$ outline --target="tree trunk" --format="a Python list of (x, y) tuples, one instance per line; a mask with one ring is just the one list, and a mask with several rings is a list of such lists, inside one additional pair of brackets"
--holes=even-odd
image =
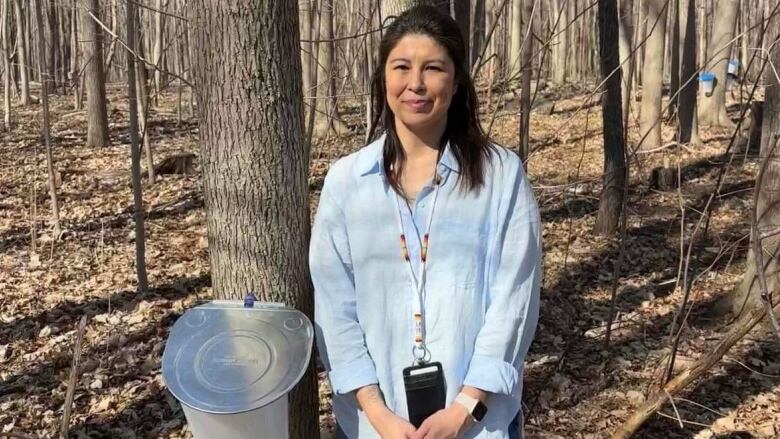
[[(153, 61), (158, 68), (154, 71), (155, 92), (156, 90), (155, 96), (159, 96), (160, 93), (164, 85), (165, 79), (162, 74), (161, 69), (164, 62), (164, 54), (163, 49), (165, 37), (165, 15), (160, 12), (155, 12), (155, 31), (156, 31), (153, 50)], [(167, 5), (167, 1), (157, 0), (156, 6), (158, 10), (163, 11)], [(155, 99), (155, 105), (157, 105), (156, 97)]]
[(630, 108), (630, 93), (634, 60), (632, 43), (634, 34), (633, 17), (633, 0), (620, 0), (619, 5), (619, 49), (621, 68), (624, 74), (622, 75), (621, 88), (623, 119), (624, 121)]
[[(229, 3), (197, 0), (192, 2), (190, 24), (193, 28), (193, 67), (198, 103), (203, 183), (209, 241), (209, 256), (213, 289), (215, 298), (241, 299), (249, 291), (256, 292), (262, 300), (285, 302), (313, 318), (313, 298), (307, 259), (310, 230), (308, 191), (309, 154), (301, 137), (303, 126), (299, 29), (297, 0), (260, 1), (256, 0), (236, 0)], [(313, 356), (308, 372), (290, 395), (290, 439), (315, 439), (319, 437), (317, 384)], [(249, 14), (234, 14), (236, 10), (253, 12)]]
[(4, 68), (3, 76), (4, 82), (3, 90), (4, 96), (3, 115), (4, 113), (3, 126), (3, 130), (10, 130), (10, 120), (11, 104), (10, 100), (11, 86), (11, 74), (12, 70), (11, 53), (9, 38), (10, 14), (10, 9), (9, 0), (3, 0), (2, 7), (2, 11), (0, 11), (0, 26), (2, 33), (3, 50)]
[(682, 143), (700, 144), (696, 111), (698, 83), (696, 76), (697, 72), (696, 45), (696, 21), (695, 0), (680, 0), (679, 4), (680, 10), (680, 36), (683, 43), (681, 62), (681, 85), (678, 114), (679, 122), (679, 138)]
[[(57, 16), (56, 11), (56, 4), (53, 0), (49, 0), (49, 6), (47, 15), (48, 21), (48, 46), (49, 52), (48, 63), (48, 72), (49, 80), (52, 81), (52, 89), (56, 90), (59, 81), (58, 68), (61, 63), (61, 61), (58, 56), (58, 48), (57, 44), (59, 41)], [(39, 59), (46, 59), (45, 57), (41, 58), (39, 54)]]
[(472, 71), (475, 63), (481, 52), (484, 44), (485, 30), (485, 0), (475, 0), (473, 26), (473, 33), (472, 31), (473, 38), (471, 48), (469, 70)]
[(719, 0), (717, 6), (717, 14), (715, 14), (712, 32), (712, 37), (708, 44), (707, 58), (704, 70), (714, 73), (716, 77), (716, 84), (713, 94), (709, 97), (702, 95), (699, 110), (699, 120), (703, 125), (733, 127), (734, 123), (728, 118), (726, 107), (726, 78), (728, 62), (730, 58), (732, 44), (738, 11), (739, 0)]
[[(131, 174), (133, 190), (135, 233), (136, 269), (138, 280), (138, 292), (146, 292), (148, 288), (148, 283), (145, 262), (145, 230), (144, 221), (145, 215), (143, 202), (140, 163), (140, 156), (138, 112), (135, 70), (135, 58), (131, 55), (127, 55), (127, 64), (128, 95), (129, 107), (129, 122), (131, 158)], [(127, 29), (127, 43), (129, 47), (134, 47), (137, 27), (135, 22), (137, 18), (136, 7), (134, 1), (127, 1), (126, 17)]]
[(49, 190), (52, 205), (53, 239), (55, 240), (59, 239), (61, 231), (59, 212), (59, 207), (55, 184), (55, 179), (50, 137), (49, 105), (48, 98), (49, 80), (46, 76), (45, 69), (47, 65), (43, 22), (42, 3), (46, 0), (36, 0), (35, 7), (39, 44), (38, 48), (39, 64), (39, 69), (42, 80), (41, 84), (42, 120), (42, 134), (44, 139), (46, 152)]
[(87, 92), (88, 131), (86, 143), (88, 147), (100, 147), (107, 146), (109, 142), (109, 135), (106, 102), (105, 79), (103, 68), (102, 31), (100, 27), (90, 15), (90, 12), (99, 18), (99, 0), (88, 0), (88, 4), (81, 4), (81, 28), (83, 37), (86, 41), (84, 53), (86, 65), (85, 69)]
[[(619, 29), (617, 0), (598, 0), (599, 51), (602, 76), (605, 80), (606, 93), (602, 97), (602, 111), (604, 150), (604, 164), (603, 185), (598, 214), (594, 230), (596, 234), (612, 235), (617, 231), (622, 210), (626, 181), (625, 147), (623, 127), (623, 113), (621, 109), (621, 70), (619, 66)], [(617, 69), (616, 73), (606, 77)]]
[[(141, 61), (136, 60), (135, 64), (136, 70), (137, 93), (141, 96), (137, 99), (139, 118), (139, 127), (146, 159), (147, 177), (150, 184), (154, 184), (156, 180), (154, 168), (153, 153), (147, 128), (150, 112), (149, 80), (146, 65)], [(141, 26), (140, 15), (135, 20), (136, 26), (135, 31), (137, 39), (135, 50), (136, 54), (142, 58), (145, 58), (145, 54), (142, 40), (143, 32)], [(127, 56), (132, 57), (128, 52)], [(137, 14), (138, 10), (134, 8)]]
[(511, 20), (511, 28), (509, 68), (508, 75), (511, 80), (516, 80), (520, 78), (521, 73), (521, 53), (523, 41), (523, 34), (524, 32), (522, 20), (522, 12), (524, 0), (511, 0), (512, 9)]
[(29, 35), (25, 39), (25, 22), (22, 9), (22, 0), (15, 0), (14, 3), (16, 22), (18, 48), (17, 48), (19, 64), (21, 94), (20, 92), (20, 103), (27, 106), (30, 102), (29, 79), (29, 64), (28, 57), (29, 51), (28, 47)]
[(640, 121), (640, 149), (651, 149), (659, 147), (662, 143), (661, 128), (661, 108), (663, 77), (664, 53), (664, 41), (666, 30), (667, 4), (664, 0), (646, 0), (647, 6), (647, 40), (645, 44), (645, 56), (642, 75), (642, 97)]
[[(764, 233), (777, 229), (780, 219), (780, 168), (780, 85), (774, 69), (767, 67), (765, 71), (766, 94), (763, 109), (763, 118), (760, 155), (767, 162), (758, 196), (758, 207), (757, 214), (758, 230)], [(732, 310), (737, 314), (749, 309), (761, 306), (758, 277), (754, 254), (751, 245), (748, 255), (748, 264), (745, 276), (732, 297)], [(780, 271), (778, 260), (780, 256), (780, 234), (776, 234), (759, 242), (765, 250), (764, 267), (769, 292), (778, 290), (777, 275)], [(775, 36), (768, 39), (768, 46), (780, 36), (780, 18), (775, 17), (772, 24), (767, 28), (767, 32)], [(771, 62), (776, 66), (780, 66), (780, 50), (773, 50)], [(776, 294), (774, 300), (778, 300)], [(752, 236), (753, 241), (757, 238)]]
[(670, 84), (669, 93), (670, 99), (667, 107), (668, 111), (668, 119), (671, 120), (675, 117), (679, 101), (680, 75), (680, 48), (681, 44), (680, 33), (680, 13), (679, 8), (680, 4), (680, 0), (669, 0), (670, 7), (671, 27), (671, 32), (667, 40), (670, 46)]
[(550, 44), (552, 44), (552, 61), (551, 65), (552, 73), (552, 80), (554, 84), (559, 85), (563, 84), (566, 80), (568, 36), (569, 32), (568, 27), (568, 2), (565, 0), (563, 4), (558, 0), (552, 0), (551, 5), (554, 9), (550, 15), (552, 21), (551, 26), (552, 37)]
[(530, 146), (529, 142), (530, 132), (530, 117), (531, 79), (533, 68), (532, 64), (533, 58), (533, 35), (532, 31), (533, 21), (533, 6), (534, 0), (517, 0), (524, 1), (524, 22), (518, 23), (517, 27), (521, 28), (524, 37), (521, 51), (522, 83), (520, 102), (520, 129), (519, 154), (525, 168), (527, 169), (527, 163), (530, 153)]
[(336, 103), (336, 72), (334, 68), (335, 52), (335, 46), (333, 42), (334, 34), (334, 18), (333, 9), (335, 5), (335, 0), (322, 0), (319, 6), (320, 24), (319, 60), (317, 80), (319, 84), (316, 103), (317, 119), (315, 131), (317, 136), (324, 137), (331, 132), (340, 134), (346, 131), (345, 125), (339, 119)]
[(72, 54), (71, 65), (72, 69), (71, 74), (71, 85), (73, 89), (74, 105), (75, 110), (82, 110), (81, 89), (80, 85), (82, 75), (79, 55), (80, 47), (78, 36), (78, 12), (77, 4), (78, 0), (72, 0), (73, 12), (71, 15), (71, 28), (72, 26), (71, 39)]

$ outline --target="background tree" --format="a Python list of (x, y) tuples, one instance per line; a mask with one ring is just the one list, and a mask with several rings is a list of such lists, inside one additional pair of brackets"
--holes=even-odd
[(642, 75), (642, 99), (640, 119), (640, 148), (645, 149), (657, 148), (662, 144), (661, 105), (663, 86), (664, 56), (664, 46), (666, 30), (666, 21), (668, 10), (666, 0), (646, 0), (645, 7), (647, 12), (646, 37)]
[[(249, 291), (255, 291), (262, 300), (282, 301), (313, 317), (313, 295), (308, 270), (307, 250), (310, 234), (308, 190), (309, 153), (302, 138), (303, 121), (297, 2), (293, 0), (264, 1), (242, 0), (230, 4), (205, 0), (196, 0), (190, 9), (190, 24), (193, 30), (193, 62), (197, 93), (203, 183), (209, 241), (209, 256), (214, 297), (240, 299)], [(319, 436), (317, 388), (313, 357), (308, 372), (291, 395), (290, 435), (294, 439), (311, 439)], [(235, 10), (253, 12), (249, 14), (234, 14)]]
[(599, 41), (599, 53), (601, 61), (601, 69), (606, 91), (602, 96), (602, 110), (604, 157), (603, 185), (594, 232), (598, 234), (613, 234), (617, 231), (623, 206), (626, 181), (625, 144), (623, 128), (623, 113), (621, 107), (621, 70), (619, 60), (619, 34), (618, 9), (617, 0), (599, 0), (598, 7)]
[(710, 71), (716, 75), (716, 86), (711, 96), (702, 95), (699, 110), (699, 120), (703, 125), (733, 127), (734, 123), (729, 118), (726, 111), (726, 78), (728, 63), (731, 58), (731, 51), (738, 12), (739, 0), (718, 0), (717, 9), (712, 26), (712, 35), (707, 47), (707, 55), (706, 62), (703, 62), (705, 71)]
[(683, 143), (701, 144), (698, 132), (698, 124), (696, 111), (698, 84), (696, 76), (697, 69), (696, 32), (696, 21), (695, 0), (679, 0), (680, 16), (680, 37), (683, 46), (681, 55), (680, 76), (681, 88), (679, 92), (678, 124), (679, 140)]
[(81, 21), (80, 25), (85, 41), (84, 50), (87, 97), (88, 129), (86, 142), (88, 146), (108, 146), (109, 136), (105, 84), (105, 77), (103, 68), (102, 29), (89, 13), (99, 18), (99, 0), (86, 0), (81, 6)]
[(27, 105), (30, 101), (29, 74), (30, 64), (28, 60), (28, 55), (29, 51), (28, 46), (30, 40), (29, 35), (29, 31), (23, 12), (23, 0), (11, 0), (14, 4), (14, 8), (16, 20), (16, 41), (18, 42), (17, 55), (19, 64), (20, 92), (19, 102), (23, 105)]
[(4, 101), (3, 110), (3, 123), (2, 128), (5, 130), (10, 130), (11, 95), (11, 79), (12, 65), (10, 52), (11, 52), (9, 37), (10, 15), (9, 0), (3, 0), (2, 7), (0, 14), (0, 38), (2, 38), (4, 67), (3, 76), (4, 85), (3, 88)]

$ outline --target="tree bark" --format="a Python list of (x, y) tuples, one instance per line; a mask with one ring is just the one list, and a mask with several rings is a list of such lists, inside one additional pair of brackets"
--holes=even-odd
[(621, 107), (621, 69), (619, 65), (619, 29), (617, 0), (598, 0), (599, 51), (602, 76), (605, 80), (606, 93), (602, 97), (602, 111), (604, 150), (604, 163), (603, 186), (594, 233), (608, 235), (614, 234), (618, 229), (623, 205), (626, 181), (625, 147), (623, 127), (623, 113)]
[[(298, 9), (296, 0), (236, 0), (229, 3), (195, 0), (189, 10), (193, 36), (193, 68), (197, 91), (203, 183), (209, 241), (209, 255), (214, 297), (240, 299), (249, 291), (255, 292), (262, 300), (285, 302), (313, 318), (313, 297), (308, 268), (308, 245), (310, 234), (308, 191), (309, 152), (301, 138), (303, 124)], [(313, 358), (307, 373), (291, 394), (290, 439), (315, 439), (319, 437), (317, 385)], [(253, 11), (238, 14), (234, 11)]]
[(699, 107), (699, 122), (705, 125), (729, 127), (733, 127), (734, 123), (728, 118), (726, 107), (726, 78), (728, 62), (730, 58), (732, 44), (738, 11), (739, 0), (719, 0), (718, 2), (712, 30), (712, 37), (708, 44), (707, 58), (704, 70), (714, 73), (716, 77), (716, 85), (711, 97), (702, 95)]
[[(768, 161), (759, 192), (757, 217), (758, 229), (763, 233), (777, 228), (780, 223), (780, 83), (774, 69), (766, 67), (764, 79), (766, 86), (763, 115), (760, 155)], [(745, 310), (761, 306), (757, 269), (752, 247), (748, 252), (748, 264), (745, 276), (733, 295), (732, 302), (732, 310), (737, 314)], [(770, 292), (777, 290), (777, 275), (780, 271), (778, 260), (780, 256), (780, 233), (762, 240), (761, 244), (765, 251), (765, 263), (764, 271)], [(775, 17), (772, 24), (767, 27), (767, 32), (774, 35), (768, 39), (768, 46), (780, 36), (780, 18)], [(780, 50), (773, 50), (771, 62), (776, 66), (780, 66)], [(752, 236), (753, 241), (757, 238)]]
[(29, 35), (25, 39), (25, 22), (22, 9), (22, 0), (13, 0), (17, 26), (16, 27), (17, 30), (18, 54), (20, 78), (20, 103), (27, 106), (30, 102), (29, 79), (29, 64), (28, 57), (29, 51), (28, 47)]
[[(141, 133), (143, 148), (146, 159), (147, 177), (150, 184), (155, 184), (156, 178), (154, 169), (153, 152), (147, 128), (150, 112), (149, 80), (146, 66), (143, 62), (135, 61), (136, 72), (137, 92), (139, 95), (137, 101), (139, 117), (139, 128)], [(141, 26), (140, 16), (136, 16), (135, 21), (136, 25), (135, 32), (137, 39), (135, 46), (135, 51), (138, 56), (145, 59), (145, 53), (142, 39), (143, 33)], [(134, 8), (137, 15), (139, 11)], [(132, 57), (128, 52), (127, 56)]]
[(472, 31), (473, 38), (471, 48), (469, 70), (472, 71), (475, 63), (481, 52), (484, 44), (486, 18), (485, 13), (485, 0), (475, 0), (473, 26), (473, 33)]
[(678, 115), (679, 138), (682, 143), (700, 144), (696, 111), (698, 84), (696, 77), (697, 68), (696, 27), (696, 21), (695, 0), (680, 0), (679, 4), (680, 10), (680, 35), (683, 45), (681, 60), (681, 69), (680, 80), (681, 84)]
[(317, 120), (315, 130), (317, 136), (325, 136), (332, 132), (338, 134), (345, 132), (346, 128), (339, 118), (336, 95), (336, 70), (334, 66), (335, 55), (334, 34), (334, 14), (335, 0), (322, 0), (319, 6), (320, 26), (320, 32), (319, 37), (321, 41), (318, 43), (319, 57), (317, 80), (319, 84), (316, 103)]
[(47, 164), (49, 191), (52, 205), (53, 239), (55, 240), (59, 239), (61, 231), (59, 212), (59, 205), (56, 191), (54, 171), (50, 137), (49, 105), (48, 96), (50, 79), (46, 77), (45, 69), (47, 65), (44, 34), (42, 4), (46, 0), (36, 0), (35, 7), (39, 44), (38, 49), (40, 75), (42, 79), (41, 84), (41, 100), (43, 109), (41, 130), (44, 140), (47, 160)]
[(665, 0), (646, 0), (647, 6), (647, 39), (645, 45), (645, 56), (642, 75), (642, 98), (640, 120), (640, 149), (651, 149), (659, 147), (662, 143), (661, 120), (661, 108), (663, 77), (664, 53), (664, 41), (666, 30), (667, 4)]
[(471, 4), (470, 0), (458, 0), (453, 3), (454, 20), (455, 19), (461, 31), (467, 55), (470, 51), (470, 47), (469, 43), (470, 37), (470, 12)]
[(79, 53), (80, 47), (78, 36), (78, 0), (72, 0), (73, 12), (71, 15), (72, 34), (71, 39), (72, 54), (71, 65), (72, 69), (71, 74), (71, 85), (73, 89), (74, 105), (75, 110), (82, 110), (81, 87), (81, 76), (82, 76)]
[(667, 41), (670, 46), (669, 54), (670, 56), (670, 82), (669, 93), (670, 99), (667, 107), (668, 113), (668, 119), (671, 120), (676, 116), (679, 102), (680, 74), (680, 57), (681, 53), (680, 48), (681, 44), (680, 33), (680, 0), (669, 0), (670, 9), (669, 14), (671, 21), (671, 33), (668, 37)]
[(90, 147), (102, 147), (108, 145), (109, 139), (105, 84), (105, 77), (103, 69), (102, 30), (91, 16), (90, 12), (99, 18), (99, 0), (87, 0), (81, 7), (81, 23), (82, 35), (86, 41), (84, 54), (86, 65), (85, 69), (87, 93), (88, 130), (86, 144)]

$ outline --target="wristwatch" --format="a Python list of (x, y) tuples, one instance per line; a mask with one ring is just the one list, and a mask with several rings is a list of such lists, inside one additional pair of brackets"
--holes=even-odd
[(455, 401), (465, 407), (473, 419), (477, 422), (481, 422), (484, 418), (487, 412), (487, 406), (483, 402), (478, 399), (472, 397), (463, 393), (460, 393), (456, 396)]

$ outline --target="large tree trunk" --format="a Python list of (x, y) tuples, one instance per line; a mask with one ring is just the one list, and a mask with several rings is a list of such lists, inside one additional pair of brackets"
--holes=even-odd
[(679, 4), (680, 10), (680, 36), (683, 46), (681, 60), (680, 84), (681, 83), (678, 114), (679, 124), (679, 138), (682, 143), (700, 144), (698, 129), (696, 110), (698, 83), (696, 76), (697, 67), (696, 34), (696, 21), (695, 0), (680, 0)]
[[(189, 10), (193, 33), (192, 62), (197, 91), (203, 183), (209, 241), (209, 256), (214, 297), (240, 299), (249, 291), (256, 292), (262, 300), (285, 302), (313, 318), (313, 295), (308, 269), (308, 244), (310, 236), (308, 193), (309, 152), (301, 137), (303, 122), (297, 0), (213, 2), (209, 0), (195, 0)], [(317, 385), (313, 357), (308, 371), (291, 395), (290, 439), (314, 439), (319, 437)], [(237, 14), (233, 11), (253, 11), (246, 14)]]
[(90, 12), (99, 18), (99, 0), (88, 0), (86, 4), (82, 4), (81, 23), (82, 36), (86, 41), (84, 53), (86, 65), (85, 69), (87, 93), (88, 130), (86, 144), (90, 147), (100, 147), (108, 145), (109, 135), (106, 102), (105, 79), (103, 68), (102, 30), (91, 16)]
[(731, 127), (735, 124), (728, 118), (726, 107), (726, 81), (727, 67), (730, 57), (732, 44), (738, 11), (739, 0), (719, 0), (718, 2), (712, 30), (712, 37), (708, 44), (707, 58), (704, 70), (714, 73), (716, 77), (716, 86), (711, 97), (702, 96), (699, 108), (699, 121), (705, 125)]
[[(759, 231), (766, 233), (777, 229), (780, 219), (780, 84), (773, 68), (766, 67), (765, 74), (766, 91), (763, 112), (763, 118), (760, 157), (768, 161), (759, 190), (757, 217)], [(732, 308), (735, 313), (739, 313), (746, 309), (762, 306), (759, 291), (759, 284), (752, 244), (748, 253), (748, 265), (745, 276), (732, 297)], [(764, 271), (768, 285), (768, 291), (777, 291), (777, 276), (780, 271), (780, 233), (762, 240), (761, 245), (766, 250), (764, 258)], [(780, 36), (780, 18), (775, 17), (772, 24), (767, 28), (768, 33), (775, 35), (772, 39), (767, 36), (769, 45)], [(773, 50), (771, 62), (776, 66), (780, 66), (780, 50)], [(777, 300), (777, 293), (773, 300)], [(756, 236), (750, 238), (755, 240)]]
[(19, 64), (21, 94), (20, 92), (20, 104), (25, 105), (30, 104), (29, 77), (29, 62), (27, 58), (29, 53), (28, 46), (29, 36), (25, 39), (25, 31), (26, 27), (22, 9), (22, 0), (14, 0), (14, 6), (16, 22), (18, 48), (17, 48)]
[(664, 54), (664, 45), (666, 29), (667, 5), (666, 0), (646, 0), (647, 22), (646, 26), (647, 32), (647, 39), (645, 45), (645, 56), (642, 75), (642, 98), (640, 120), (640, 149), (650, 149), (659, 147), (662, 143), (661, 128), (661, 109), (663, 78)]
[(619, 66), (618, 24), (618, 11), (617, 0), (598, 0), (599, 51), (602, 76), (605, 80), (606, 93), (602, 97), (602, 111), (604, 150), (604, 165), (603, 184), (598, 215), (595, 226), (594, 232), (598, 234), (612, 234), (617, 231), (623, 206), (624, 190), (626, 179), (625, 148), (623, 126), (623, 114), (621, 108), (621, 70)]
[(44, 34), (42, 4), (45, 0), (36, 0), (35, 9), (36, 19), (38, 31), (38, 41), (39, 71), (42, 79), (41, 84), (41, 100), (43, 109), (42, 114), (42, 134), (44, 139), (47, 161), (48, 180), (50, 197), (52, 206), (53, 239), (58, 240), (61, 231), (59, 212), (59, 206), (55, 184), (55, 178), (52, 155), (50, 137), (49, 107), (48, 96), (50, 79), (46, 78), (46, 74), (45, 70), (47, 65)]
[[(138, 281), (138, 291), (143, 292), (148, 291), (148, 283), (145, 262), (145, 240), (144, 211), (142, 191), (140, 163), (140, 150), (138, 130), (139, 130), (137, 96), (135, 72), (135, 58), (128, 53), (127, 61), (128, 98), (129, 104), (129, 120), (131, 159), (131, 174), (133, 189), (135, 232), (136, 270)], [(137, 27), (136, 22), (137, 18), (136, 7), (134, 1), (128, 1), (126, 10), (127, 30), (127, 42), (129, 47), (134, 47), (135, 43)]]
[(630, 95), (631, 83), (633, 76), (634, 58), (632, 50), (632, 44), (634, 32), (633, 19), (633, 0), (620, 0), (619, 5), (619, 51), (621, 66), (623, 72), (621, 84), (621, 88), (623, 119), (625, 120), (630, 108)]

